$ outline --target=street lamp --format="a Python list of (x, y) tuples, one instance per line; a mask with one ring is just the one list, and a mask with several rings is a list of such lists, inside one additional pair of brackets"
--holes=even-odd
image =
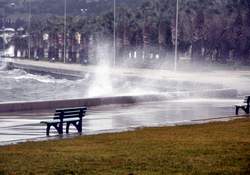
[(178, 54), (177, 56), (178, 52), (178, 23), (179, 19), (178, 21), (179, 15), (179, 0), (176, 0), (176, 22), (175, 37), (175, 51), (174, 66), (174, 71), (177, 71), (177, 64)]
[(28, 19), (29, 17), (28, 22), (28, 28), (29, 32), (28, 45), (28, 57), (30, 60), (31, 56), (31, 0), (29, 0), (29, 15)]
[(5, 10), (3, 7), (3, 56), (5, 56), (5, 42), (6, 38), (5, 31), (6, 33), (5, 28)]
[(114, 19), (113, 26), (114, 24), (113, 29), (114, 30), (113, 33), (114, 31), (113, 35), (114, 39), (113, 37), (113, 48), (114, 46), (113, 50), (114, 48), (113, 53), (113, 66), (117, 65), (116, 64), (116, 0), (114, 0), (113, 3), (113, 21)]
[(67, 11), (67, 0), (64, 0), (64, 63), (66, 63), (66, 32), (67, 18), (66, 20), (67, 14), (65, 13), (67, 13), (66, 9)]

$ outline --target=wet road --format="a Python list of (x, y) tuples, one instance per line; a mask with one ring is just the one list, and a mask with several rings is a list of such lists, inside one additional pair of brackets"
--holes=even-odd
[[(86, 116), (83, 121), (83, 135), (97, 134), (99, 133), (116, 132), (129, 130), (140, 127), (166, 126), (180, 124), (186, 124), (196, 122), (205, 122), (201, 120), (219, 117), (234, 116), (234, 104), (238, 103), (242, 100), (228, 99), (186, 99), (184, 100), (158, 102), (142, 103), (134, 105), (113, 105), (94, 107), (89, 109)], [(43, 140), (50, 139), (45, 137), (45, 130), (46, 126), (40, 124), (40, 121), (48, 119), (53, 116), (53, 111), (41, 111), (39, 112), (5, 113), (0, 114), (0, 145), (3, 145), (13, 143), (17, 143), (28, 139), (35, 140)], [(70, 133), (76, 133), (73, 127)], [(57, 134), (53, 129), (52, 136)], [(56, 137), (50, 137), (53, 139)], [(204, 121), (208, 122), (209, 120)]]

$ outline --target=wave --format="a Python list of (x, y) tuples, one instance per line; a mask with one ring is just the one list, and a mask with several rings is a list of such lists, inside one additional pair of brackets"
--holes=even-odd
[(34, 75), (30, 74), (25, 74), (27, 75), (22, 75), (14, 77), (13, 78), (13, 79), (21, 81), (19, 80), (33, 80), (44, 83), (65, 83), (65, 80), (60, 80), (60, 81), (56, 79), (45, 76)]
[(1, 73), (5, 75), (5, 78), (12, 79), (19, 81), (26, 80), (34, 80), (43, 83), (58, 83), (60, 84), (69, 82), (72, 80), (62, 79), (57, 79), (49, 75), (42, 75), (32, 74), (20, 69), (12, 69), (14, 70), (10, 70), (4, 71)]

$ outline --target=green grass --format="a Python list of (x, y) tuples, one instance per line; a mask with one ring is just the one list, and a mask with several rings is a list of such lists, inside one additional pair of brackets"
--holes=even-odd
[(250, 174), (250, 118), (246, 118), (227, 122), (221, 122), (198, 125), (140, 129), (136, 131), (111, 134), (104, 134), (93, 136), (84, 136), (66, 140), (39, 142), (31, 142), (10, 146), (0, 147), (0, 174), (85, 174), (93, 174), (110, 175), (117, 174), (121, 175), (136, 174), (145, 175), (170, 174)]

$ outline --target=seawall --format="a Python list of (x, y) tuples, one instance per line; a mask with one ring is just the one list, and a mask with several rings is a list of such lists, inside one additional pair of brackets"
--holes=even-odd
[(159, 101), (176, 100), (186, 98), (194, 98), (198, 97), (209, 98), (236, 98), (237, 94), (237, 91), (233, 89), (223, 89), (219, 90), (204, 91), (188, 92), (183, 92), (179, 93), (179, 92), (168, 93), (156, 94), (147, 95), (127, 96), (105, 97), (96, 98), (76, 99), (61, 100), (43, 101), (20, 102), (14, 102), (0, 103), (0, 112), (7, 112), (28, 111), (41, 110), (61, 108), (81, 106), (87, 106), (87, 107), (104, 105), (119, 104), (133, 104), (141, 102)]
[(18, 62), (14, 61), (12, 62), (8, 62), (8, 69), (22, 69), (32, 73), (48, 74), (52, 75), (57, 78), (62, 78), (75, 79), (84, 77), (82, 75), (88, 71), (84, 71), (84, 69), (67, 69), (66, 67), (62, 67), (60, 64), (57, 68), (57, 64), (49, 63), (52, 65), (48, 66), (47, 62), (43, 62), (39, 61), (35, 62), (26, 62), (25, 59), (23, 63), (19, 61)]

